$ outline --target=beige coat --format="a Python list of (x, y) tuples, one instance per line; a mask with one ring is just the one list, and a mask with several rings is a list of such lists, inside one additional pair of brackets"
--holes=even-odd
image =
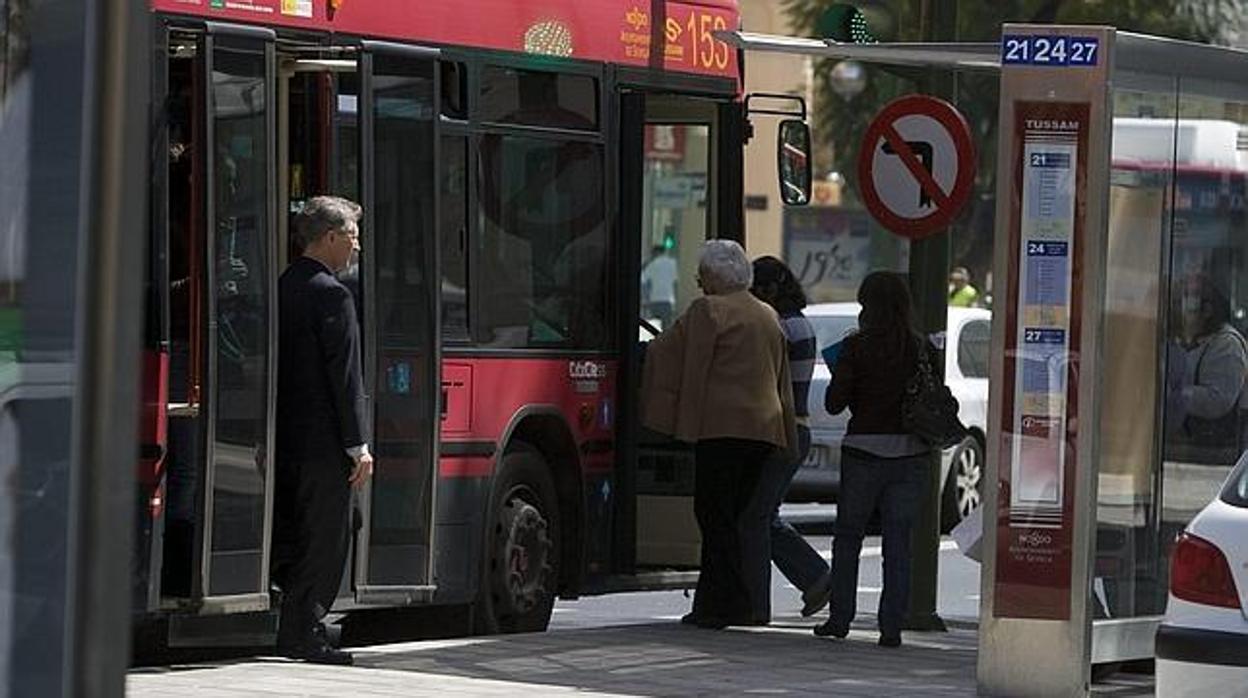
[(767, 442), (792, 452), (796, 449), (796, 424), (785, 338), (775, 311), (746, 291), (698, 298), (671, 327), (648, 345), (642, 379), (642, 423), (648, 428), (690, 443), (705, 439), (730, 437)]

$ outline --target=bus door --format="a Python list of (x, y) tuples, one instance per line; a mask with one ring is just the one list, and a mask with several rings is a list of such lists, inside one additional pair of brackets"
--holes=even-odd
[[(626, 266), (630, 277), (623, 285), (631, 299), (626, 302), (625, 340), (643, 345), (670, 325), (700, 293), (695, 279), (701, 245), (721, 227), (733, 229), (717, 202), (729, 177), (719, 178), (715, 173), (732, 169), (721, 165), (724, 111), (731, 103), (680, 95), (632, 91), (621, 94), (621, 229), (631, 236), (632, 258)], [(692, 504), (694, 470), (692, 448), (643, 428), (637, 419), (641, 364), (631, 359), (623, 372), (630, 377), (621, 395), (634, 403), (621, 405), (628, 429), (633, 432), (624, 467), (620, 469), (620, 492), (632, 493), (621, 506), (635, 509), (620, 518), (628, 530), (618, 532), (617, 540), (634, 542), (632, 566), (623, 562), (624, 571), (651, 568), (695, 568), (699, 561), (700, 541)], [(624, 356), (636, 356), (639, 352), (625, 351)], [(628, 557), (626, 543), (620, 557)]]
[(273, 489), (273, 429), (275, 414), (276, 283), (274, 219), (274, 35), (266, 30), (209, 23), (190, 32), (169, 34), (165, 107), (169, 152), (164, 154), (168, 211), (157, 226), (167, 250), (170, 360), (166, 532), (161, 596), (179, 606), (207, 614), (261, 611), (269, 608), (269, 568)]
[(428, 600), (435, 589), (432, 582), (440, 391), (440, 344), (438, 242), (440, 76), (437, 50), (366, 41), (361, 50), (358, 108), (359, 158), (364, 210), (361, 263), (364, 304), (365, 381), (372, 399), (375, 472), (359, 496), (360, 527), (357, 533), (354, 576), (356, 602), (363, 604), (410, 604)]
[(208, 170), (203, 179), (207, 217), (204, 267), (206, 312), (205, 339), (205, 478), (197, 595), (208, 601), (220, 598), (222, 610), (263, 609), (269, 604), (270, 531), (272, 518), (275, 399), (276, 302), (274, 180), (275, 122), (273, 33), (264, 30), (211, 27), (204, 37), (203, 68), (206, 110), (204, 148)]

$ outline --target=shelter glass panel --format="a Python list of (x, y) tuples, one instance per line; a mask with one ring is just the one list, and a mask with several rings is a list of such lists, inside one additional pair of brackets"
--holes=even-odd
[(1100, 459), (1097, 512), (1097, 551), (1093, 590), (1094, 618), (1122, 618), (1155, 614), (1164, 600), (1165, 572), (1158, 557), (1156, 455), (1160, 323), (1158, 317), (1162, 294), (1161, 275), (1163, 252), (1170, 230), (1176, 102), (1174, 79), (1157, 79), (1141, 84), (1138, 89), (1118, 89), (1114, 95), (1105, 306)]
[(1228, 92), (1200, 80), (1182, 79), (1179, 88), (1173, 235), (1169, 252), (1166, 326), (1161, 531), (1167, 557), (1175, 534), (1214, 498), (1245, 445), (1245, 377), (1248, 373), (1248, 346), (1245, 341), (1248, 300), (1248, 221), (1245, 216), (1245, 198), (1248, 193), (1248, 157), (1244, 150), (1248, 137), (1248, 94), (1227, 99)]

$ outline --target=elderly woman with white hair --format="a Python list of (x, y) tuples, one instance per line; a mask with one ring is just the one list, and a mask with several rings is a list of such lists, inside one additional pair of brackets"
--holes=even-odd
[(695, 513), (702, 536), (701, 572), (691, 612), (681, 622), (707, 628), (765, 624), (771, 619), (755, 617), (751, 609), (769, 607), (751, 598), (752, 581), (770, 574), (770, 558), (756, 553), (768, 546), (752, 544), (751, 536), (768, 536), (767, 528), (742, 526), (742, 514), (758, 483), (761, 470), (778, 449), (795, 451), (797, 443), (796, 424), (785, 337), (774, 309), (751, 295), (752, 266), (740, 244), (726, 240), (711, 240), (704, 245), (698, 267), (698, 283), (705, 295), (692, 303), (673, 325), (648, 346), (642, 384), (642, 417), (645, 427), (695, 445)]

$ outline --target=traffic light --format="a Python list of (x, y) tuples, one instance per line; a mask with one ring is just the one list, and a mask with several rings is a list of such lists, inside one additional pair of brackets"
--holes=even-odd
[(869, 0), (858, 3), (834, 3), (822, 13), (815, 26), (820, 37), (844, 43), (867, 44), (890, 40), (895, 28), (893, 12), (883, 3)]

